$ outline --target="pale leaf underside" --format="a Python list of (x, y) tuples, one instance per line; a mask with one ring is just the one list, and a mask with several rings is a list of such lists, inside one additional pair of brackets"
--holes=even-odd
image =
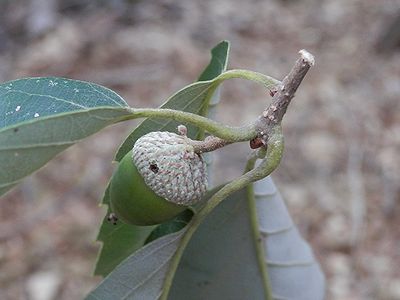
[(315, 259), (309, 244), (301, 237), (297, 228), (294, 224), (280, 195), (271, 178), (269, 177), (254, 183), (254, 193), (256, 203), (259, 228), (262, 238), (265, 251), (265, 261), (274, 299), (303, 300), (320, 300), (324, 299), (325, 289), (325, 279), (318, 263)]

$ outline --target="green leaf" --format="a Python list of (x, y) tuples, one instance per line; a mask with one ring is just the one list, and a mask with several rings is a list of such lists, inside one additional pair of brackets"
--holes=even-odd
[(202, 73), (199, 77), (198, 81), (204, 81), (211, 80), (217, 77), (221, 74), (226, 71), (228, 63), (230, 44), (228, 41), (223, 41), (220, 43), (211, 50), (211, 60), (209, 64)]
[[(97, 239), (103, 241), (97, 259), (95, 271), (95, 275), (101, 275), (110, 273), (121, 261), (121, 257), (127, 257), (136, 250), (142, 247), (148, 237), (156, 226), (139, 226), (129, 225), (118, 221), (115, 225), (107, 220), (107, 218), (110, 212), (108, 208), (107, 214), (103, 220)], [(104, 199), (109, 199), (109, 184), (104, 195)]]
[[(195, 231), (180, 261), (168, 299), (179, 300), (189, 299), (193, 300), (200, 299), (218, 300), (223, 299), (324, 299), (324, 277), (310, 247), (300, 236), (272, 180), (268, 177), (245, 189), (237, 192), (226, 199), (211, 212)], [(166, 276), (174, 276), (169, 269), (173, 256), (181, 246), (181, 241), (189, 231), (190, 224), (179, 232), (162, 237), (152, 242), (130, 256), (123, 262), (89, 295), (88, 299), (158, 299), (164, 288)]]
[(210, 213), (194, 234), (185, 250), (175, 275), (169, 298), (174, 300), (185, 299), (286, 299), (291, 300), (324, 299), (325, 282), (324, 277), (308, 243), (301, 237), (298, 230), (294, 224), (280, 195), (271, 178), (267, 177), (251, 185), (245, 190), (237, 192), (226, 199)]
[[(230, 45), (228, 41), (223, 41), (216, 47), (211, 50), (212, 58), (209, 64), (200, 76), (199, 81), (211, 80), (226, 71), (228, 62), (227, 57), (229, 57)], [(209, 101), (208, 105), (203, 107), (202, 115), (208, 115), (208, 118), (215, 119), (217, 105), (219, 104), (220, 100), (221, 87), (218, 87), (214, 93)], [(207, 174), (209, 186), (212, 186), (213, 182), (213, 171), (212, 167), (213, 157), (213, 152), (203, 153), (203, 157), (207, 165)], [(197, 135), (197, 139), (201, 140), (205, 138), (205, 133), (202, 129)]]
[(187, 209), (181, 213), (172, 220), (159, 225), (152, 232), (147, 239), (145, 243), (146, 244), (147, 244), (159, 238), (168, 234), (176, 232), (184, 228), (190, 221), (194, 214), (194, 213), (191, 209)]
[[(241, 78), (254, 81), (263, 85), (268, 88), (277, 85), (279, 81), (263, 74), (245, 70), (232, 70), (220, 74), (219, 76), (211, 80), (198, 82), (192, 84), (182, 89), (172, 96), (162, 107), (165, 108), (175, 109), (198, 114), (207, 114), (210, 100), (216, 105), (217, 98), (213, 98), (214, 92), (223, 81), (232, 78)], [(180, 123), (172, 120), (158, 119), (146, 119), (131, 133), (118, 150), (115, 160), (119, 161), (129, 152), (138, 138), (152, 131), (170, 131), (174, 132)], [(113, 269), (108, 261), (109, 254), (102, 250), (107, 248), (114, 258), (120, 253), (120, 261), (126, 258), (127, 249), (109, 246), (101, 249), (94, 274), (104, 276), (109, 274), (103, 271)], [(205, 76), (217, 75), (218, 70), (223, 71), (226, 66), (226, 62), (229, 49), (229, 44), (223, 41), (212, 50), (213, 56), (210, 64), (216, 63), (220, 67), (206, 67)], [(108, 239), (112, 239), (112, 233), (105, 217), (100, 228), (98, 240), (108, 244)], [(189, 124), (185, 124), (188, 129), (188, 136), (194, 138), (202, 132), (198, 128)], [(129, 230), (140, 230), (140, 228), (129, 227), (130, 225), (122, 224), (127, 227), (126, 232), (129, 233)], [(106, 194), (101, 203), (109, 205), (109, 198)], [(134, 237), (128, 234), (120, 239), (128, 240)], [(129, 245), (140, 245), (133, 240), (126, 244)], [(106, 264), (107, 268), (103, 268), (102, 264)], [(117, 260), (113, 262), (115, 268)], [(108, 214), (112, 212), (108, 208)], [(226, 58), (222, 57), (225, 52)], [(217, 58), (213, 57), (217, 54)]]
[[(186, 226), (180, 231), (159, 237), (135, 252), (125, 259), (109, 274), (105, 278), (86, 298), (88, 300), (97, 299), (95, 300), (108, 299), (159, 299), (163, 289), (165, 277), (170, 274), (169, 266), (175, 253), (180, 246), (181, 240), (190, 226)], [(218, 190), (216, 189), (208, 193), (207, 197), (210, 197)], [(159, 230), (165, 229), (164, 224), (159, 226)], [(185, 222), (189, 217), (189, 215), (184, 216)], [(156, 229), (154, 234), (158, 234)]]
[(315, 299), (324, 299), (325, 289), (325, 279), (320, 267), (314, 256), (311, 248), (307, 242), (302, 238), (296, 226), (293, 222), (281, 197), (275, 185), (269, 176), (255, 183), (249, 187), (249, 201), (254, 202), (256, 215), (257, 215), (258, 231), (261, 238), (261, 242), (265, 250), (264, 261), (266, 265), (274, 299), (302, 300)]
[[(215, 81), (207, 81), (205, 82), (197, 82), (186, 87), (179, 91), (166, 101), (160, 108), (166, 108), (199, 114), (216, 87)], [(118, 151), (115, 158), (116, 161), (120, 161), (132, 148), (137, 139), (146, 134), (153, 131), (164, 131), (177, 132), (177, 126), (183, 123), (174, 120), (158, 119), (153, 118), (144, 120), (128, 137), (121, 146)], [(198, 128), (190, 124), (184, 123), (188, 130), (188, 137), (195, 138), (199, 130)]]
[[(118, 225), (120, 229), (116, 232), (105, 217), (100, 228), (97, 240), (102, 242), (103, 245), (99, 252), (94, 274), (105, 276), (130, 254), (144, 245), (143, 236), (149, 237), (148, 227), (134, 226), (121, 223)], [(207, 113), (206, 109), (215, 85), (213, 82), (207, 81), (192, 84), (186, 87), (171, 97), (162, 107), (181, 110), (193, 113)], [(119, 149), (116, 155), (116, 160), (119, 161), (131, 150), (136, 140), (143, 135), (152, 131), (176, 131), (176, 127), (181, 123), (169, 120), (146, 119), (129, 135)], [(228, 59), (229, 43), (225, 41), (217, 45), (212, 51), (212, 56), (211, 61), (203, 73), (203, 78), (212, 78), (225, 71)], [(193, 138), (200, 132), (196, 127), (186, 124), (188, 128), (188, 135)], [(108, 187), (101, 203), (108, 205), (108, 210), (107, 214), (111, 213), (109, 205)], [(154, 233), (153, 237), (160, 236), (160, 233), (166, 233), (162, 230), (158, 229), (158, 233)], [(138, 231), (144, 231), (140, 234)], [(117, 240), (124, 243), (117, 242)]]
[(261, 249), (257, 247), (257, 242), (253, 231), (250, 208), (247, 199), (246, 190), (242, 190), (235, 193), (223, 201), (209, 214), (194, 234), (185, 250), (175, 275), (168, 299), (189, 299), (193, 300), (200, 299), (269, 299), (268, 281), (264, 268), (259, 262), (258, 253)]
[(169, 264), (179, 244), (181, 237), (185, 232), (185, 228), (180, 231), (160, 238), (145, 246), (130, 256), (117, 266), (114, 271), (105, 278), (96, 289), (91, 292), (86, 298), (86, 300), (133, 299), (158, 299), (162, 291), (163, 279), (168, 271)]
[[(281, 82), (269, 76), (256, 72), (245, 70), (232, 70), (226, 71), (222, 67), (226, 67), (226, 63), (222, 59), (220, 46), (225, 51), (228, 56), (229, 48), (229, 44), (222, 42), (212, 50), (213, 54), (218, 55), (217, 58), (213, 58), (210, 64), (215, 63), (219, 65), (219, 67), (208, 66), (201, 76), (205, 78), (212, 75), (216, 75), (217, 70), (223, 72), (214, 78), (207, 81), (200, 81), (189, 85), (180, 90), (168, 99), (161, 107), (171, 109), (184, 111), (202, 115), (207, 115), (209, 103), (216, 90), (224, 80), (238, 78), (253, 81), (267, 88), (273, 88)], [(143, 135), (152, 131), (168, 131), (175, 132), (177, 127), (181, 122), (170, 120), (152, 118), (144, 120), (127, 138), (120, 147), (116, 155), (115, 160), (120, 161), (132, 148), (136, 140)], [(188, 137), (195, 138), (201, 130), (190, 124), (184, 124), (188, 129)]]
[[(325, 289), (325, 279), (320, 267), (314, 256), (311, 248), (307, 242), (302, 238), (293, 222), (281, 197), (271, 178), (267, 177), (247, 187), (247, 195), (241, 191), (229, 197), (212, 212), (198, 229), (189, 243), (181, 260), (168, 299), (194, 299), (284, 299), (293, 300), (324, 299)], [(254, 285), (258, 282), (253, 275), (256, 270), (260, 270), (260, 277), (264, 279), (262, 286)], [(244, 227), (252, 232), (242, 233)], [(249, 243), (255, 246), (250, 252)], [(244, 199), (248, 206), (243, 208)], [(262, 296), (262, 287), (266, 293)]]
[(0, 195), (4, 194), (22, 179), (40, 168), (60, 152), (84, 138), (93, 134), (108, 125), (124, 120), (129, 114), (128, 106), (122, 98), (112, 91), (96, 84), (69, 79), (48, 77), (50, 78), (28, 78), (7, 82), (0, 85), (0, 144)]

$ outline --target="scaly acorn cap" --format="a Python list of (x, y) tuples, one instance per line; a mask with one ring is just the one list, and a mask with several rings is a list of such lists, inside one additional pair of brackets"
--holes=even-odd
[(207, 190), (207, 178), (206, 165), (200, 154), (195, 153), (192, 145), (188, 144), (189, 138), (169, 132), (151, 132), (139, 138), (133, 147), (132, 156), (135, 165), (137, 169), (147, 185), (159, 196), (170, 202), (182, 205), (192, 205), (200, 201)]

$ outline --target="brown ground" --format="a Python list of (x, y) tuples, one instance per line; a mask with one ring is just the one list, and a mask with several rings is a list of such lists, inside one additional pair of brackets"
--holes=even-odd
[[(285, 118), (286, 151), (282, 164), (274, 176), (294, 218), (306, 239), (310, 241), (328, 278), (327, 299), (400, 299), (400, 101), (400, 48), (389, 48), (386, 54), (376, 51), (380, 35), (400, 12), (400, 2), (396, 0), (319, 0), (231, 1), (224, 0), (186, 1), (94, 1), (21, 0), (2, 2), (0, 13), (0, 80), (4, 81), (24, 76), (54, 75), (93, 81), (117, 90), (133, 107), (157, 106), (176, 90), (193, 81), (208, 59), (208, 50), (221, 39), (232, 41), (231, 68), (244, 68), (262, 72), (280, 78), (290, 69), (299, 49), (305, 48), (316, 56), (317, 64), (307, 76)], [(69, 149), (2, 199), (0, 203), (0, 299), (80, 299), (95, 285), (98, 279), (90, 277), (99, 245), (94, 242), (97, 229), (104, 212), (97, 205), (113, 167), (110, 162), (117, 147), (136, 122), (113, 126)], [(240, 125), (252, 120), (269, 101), (265, 91), (251, 83), (236, 81), (226, 83), (218, 118), (226, 123)], [(219, 182), (240, 174), (249, 150), (247, 145), (233, 145), (221, 151), (216, 163), (225, 171), (217, 173)], [(39, 294), (48, 290), (49, 295)]]

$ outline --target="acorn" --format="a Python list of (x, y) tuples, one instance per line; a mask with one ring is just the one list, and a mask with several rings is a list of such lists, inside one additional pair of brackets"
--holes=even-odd
[(206, 165), (200, 154), (195, 153), (188, 137), (169, 132), (150, 132), (137, 140), (132, 150), (126, 154), (119, 164), (111, 180), (110, 189), (110, 202), (113, 213), (125, 223), (144, 226), (159, 224), (172, 219), (189, 206), (198, 203), (206, 193), (207, 185)]

